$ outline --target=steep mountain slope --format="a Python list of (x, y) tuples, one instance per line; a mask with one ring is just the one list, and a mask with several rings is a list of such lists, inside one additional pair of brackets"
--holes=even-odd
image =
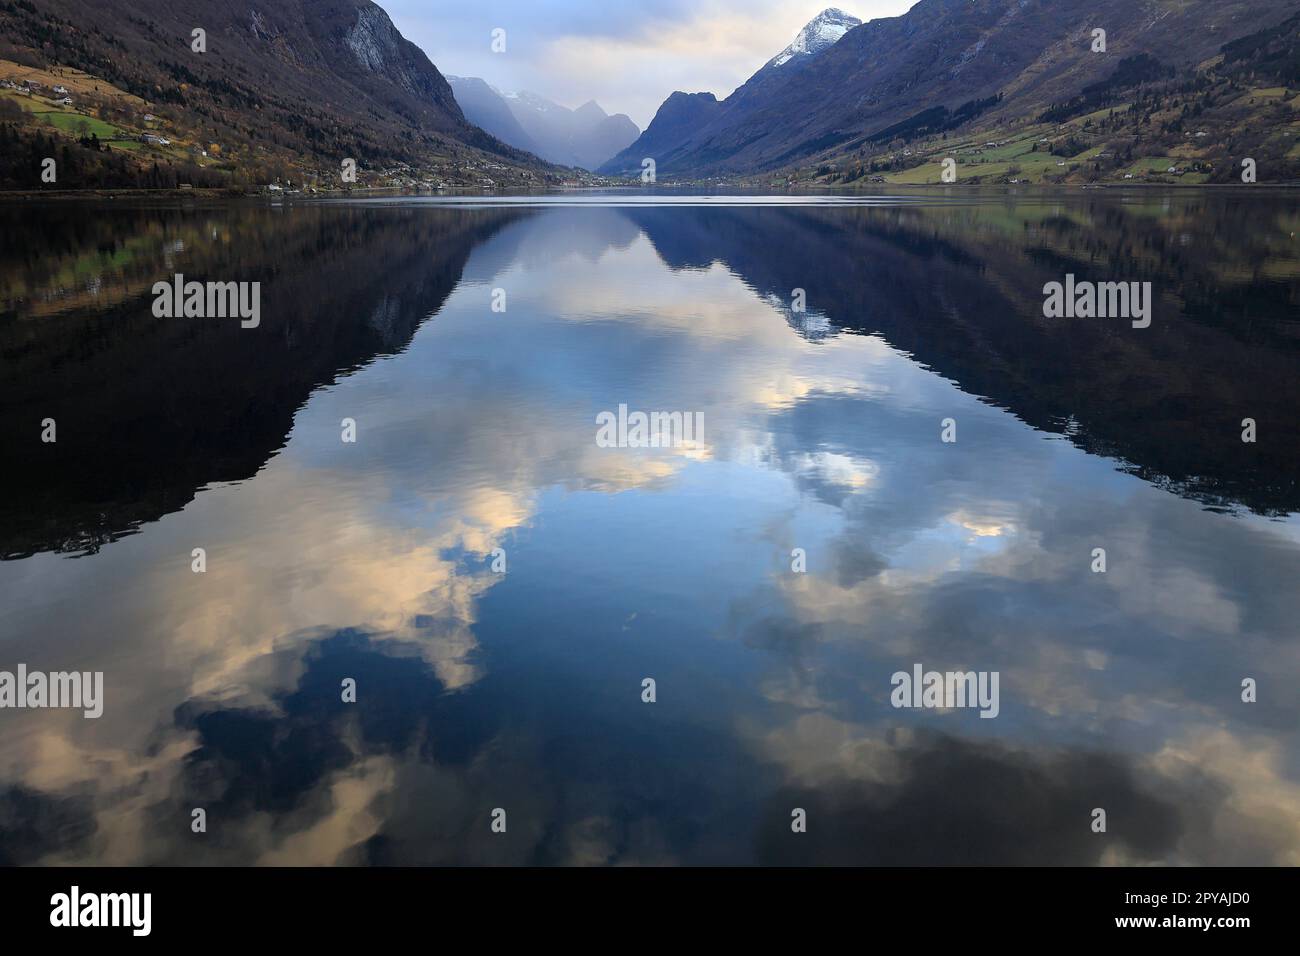
[[(500, 142), (467, 121), (446, 80), (420, 49), (400, 35), (386, 13), (370, 0), (278, 0), (273, 5), (255, 0), (135, 0), (128, 6), (77, 0), (0, 1), (0, 58), (40, 68), (75, 68), (96, 76), (137, 97), (196, 143), (219, 143), (226, 160), (317, 160), (336, 171), (342, 157), (354, 157), (361, 169), (397, 165), (446, 168), (487, 155), (540, 169), (532, 158)], [(205, 31), (206, 51), (193, 50), (195, 29)]]
[(538, 155), (549, 162), (594, 170), (637, 139), (640, 131), (626, 114), (609, 115), (593, 100), (573, 111), (535, 93), (523, 92), (504, 94), (504, 99), (516, 119), (532, 142), (536, 143)]
[(962, 183), (1234, 183), (1300, 182), (1300, 97), (1293, 92), (1300, 84), (1300, 14), (1222, 45), (1217, 56), (1180, 68), (1165, 64), (1146, 52), (1121, 58), (1103, 80), (1084, 86), (1078, 95), (1042, 107), (1006, 109), (1002, 100), (976, 101), (955, 112), (939, 107), (927, 109), (856, 142), (821, 153), (788, 174), (798, 182), (833, 184), (867, 181), (902, 183), (940, 183), (945, 159), (958, 163)]
[[(930, 109), (988, 111), (995, 118), (1022, 115), (1071, 98), (1111, 75), (1120, 59), (1145, 53), (1167, 66), (1188, 68), (1215, 56), (1222, 45), (1300, 10), (1295, 0), (1017, 0), (920, 0), (905, 16), (871, 21), (852, 29), (779, 82), (767, 66), (723, 102), (716, 115), (660, 156), (637, 143), (604, 169), (625, 174), (639, 167), (641, 157), (654, 155), (660, 175), (696, 176), (758, 172), (788, 167), (826, 150), (854, 148), (879, 132)], [(1107, 52), (1092, 52), (1094, 28), (1107, 31)]]

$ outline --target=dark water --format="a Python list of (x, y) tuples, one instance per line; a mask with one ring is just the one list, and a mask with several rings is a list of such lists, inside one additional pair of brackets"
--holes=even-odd
[[(70, 710), (0, 710), (0, 863), (1245, 863), (1300, 863), (1300, 320), (1300, 203), (1289, 194), (1184, 192), (885, 198), (868, 204), (565, 201), (143, 207), (71, 204), (0, 207), (0, 669), (103, 671), (106, 702), (97, 721)], [(1154, 321), (1043, 318), (1043, 286), (1065, 277), (1153, 283)], [(154, 318), (152, 284), (179, 271), (189, 279), (261, 282), (261, 320)], [(891, 674), (916, 666), (1000, 674), (999, 712), (891, 707)], [(704, 439), (677, 449), (600, 448), (595, 416), (619, 407), (703, 413)], [(1243, 418), (1256, 420), (1257, 442), (1241, 441)], [(1243, 679), (1256, 680), (1258, 702), (1242, 702)], [(45, 418), (57, 421), (57, 442), (40, 441)], [(342, 419), (356, 420), (357, 441), (341, 441)], [(206, 549), (206, 572), (192, 572), (192, 549)]]

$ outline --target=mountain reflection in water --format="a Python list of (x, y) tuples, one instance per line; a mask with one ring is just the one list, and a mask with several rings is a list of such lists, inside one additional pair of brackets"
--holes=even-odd
[[(1300, 662), (1293, 623), (1300, 617), (1300, 374), (1300, 209), (1288, 194), (1180, 191), (1052, 196), (969, 193), (874, 203), (557, 201), (182, 205), (38, 204), (0, 208), (0, 425), (0, 669), (104, 671), (106, 704), (98, 721), (60, 710), (0, 710), (0, 863), (268, 863), (1295, 864), (1300, 862)], [(916, 665), (1000, 673), (1000, 713), (892, 708), (889, 675)], [(151, 284), (180, 271), (188, 278), (261, 282), (261, 323), (153, 317)], [(1154, 323), (1043, 318), (1043, 284), (1065, 277), (1153, 283)], [(678, 449), (599, 448), (595, 416), (620, 406), (702, 413), (705, 441)], [(1258, 703), (1241, 702), (1242, 679), (1259, 681)], [(792, 809), (807, 810), (808, 833), (791, 833)], [(194, 807), (207, 809), (208, 832), (190, 831)], [(357, 421), (357, 442), (339, 441), (342, 419)], [(1260, 440), (1241, 442), (1242, 419), (1255, 419)], [(656, 679), (657, 702), (641, 702), (642, 678)], [(344, 678), (356, 680), (357, 704), (339, 700)], [(496, 807), (508, 811), (507, 834), (489, 828)], [(1107, 809), (1107, 833), (1090, 830), (1095, 807)], [(940, 442), (943, 419), (957, 422), (958, 442)], [(57, 443), (39, 441), (45, 418), (57, 421)], [(792, 550), (807, 553), (807, 574), (791, 573)], [(1097, 547), (1107, 550), (1107, 573), (1090, 570)], [(191, 571), (192, 549), (205, 549), (207, 571)]]

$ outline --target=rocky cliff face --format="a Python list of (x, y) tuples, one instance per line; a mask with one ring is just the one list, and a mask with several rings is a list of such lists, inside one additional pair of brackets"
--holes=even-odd
[(357, 8), (355, 22), (343, 35), (342, 43), (364, 69), (390, 82), (413, 97), (430, 100), (451, 117), (463, 116), (447, 81), (422, 52), (400, 34), (385, 11), (371, 3)]

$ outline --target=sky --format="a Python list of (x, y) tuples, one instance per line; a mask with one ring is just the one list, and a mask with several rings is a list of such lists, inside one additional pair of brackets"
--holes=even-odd
[[(675, 90), (728, 94), (792, 41), (802, 26), (831, 4), (864, 20), (899, 15), (915, 4), (915, 0), (843, 0), (838, 4), (820, 0), (473, 0), (377, 0), (406, 37), (420, 46), (443, 74), (480, 77), (503, 91), (529, 90), (573, 109), (594, 98), (608, 113), (626, 112), (642, 130), (647, 126), (661, 103)], [(492, 32), (497, 28), (505, 30), (505, 52), (492, 51)]]

